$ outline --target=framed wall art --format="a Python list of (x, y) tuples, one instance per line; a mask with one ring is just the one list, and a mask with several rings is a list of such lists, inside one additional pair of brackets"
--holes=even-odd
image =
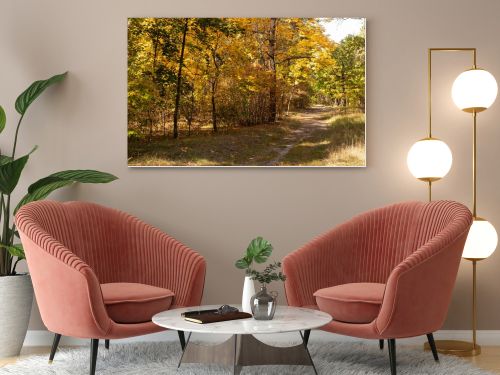
[(365, 80), (366, 20), (360, 18), (129, 18), (128, 24), (128, 166), (258, 166), (297, 167), (312, 166), (333, 167), (366, 165), (365, 138)]

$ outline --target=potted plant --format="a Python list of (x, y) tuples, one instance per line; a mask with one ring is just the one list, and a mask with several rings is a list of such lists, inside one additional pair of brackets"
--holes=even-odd
[(273, 248), (270, 242), (261, 237), (257, 237), (250, 242), (246, 250), (245, 256), (235, 262), (235, 266), (239, 269), (245, 269), (245, 277), (242, 296), (242, 310), (245, 312), (251, 313), (250, 299), (255, 293), (255, 289), (251, 274), (251, 267), (254, 261), (257, 263), (264, 263), (272, 253)]
[(242, 311), (250, 313), (254, 313), (252, 303), (252, 298), (256, 296), (255, 293), (254, 280), (259, 281), (263, 287), (261, 288), (261, 292), (266, 292), (266, 285), (274, 280), (280, 280), (284, 281), (287, 277), (281, 273), (275, 271), (281, 267), (281, 262), (275, 262), (269, 265), (261, 273), (252, 268), (254, 262), (260, 264), (265, 263), (272, 253), (273, 247), (271, 243), (261, 237), (254, 238), (248, 246), (244, 257), (236, 261), (235, 266), (239, 269), (245, 269), (245, 278), (242, 296)]
[[(33, 299), (33, 290), (29, 274), (19, 274), (16, 270), (18, 263), (25, 258), (23, 248), (19, 241), (19, 236), (14, 223), (13, 216), (22, 205), (46, 198), (51, 192), (76, 182), (89, 183), (107, 183), (117, 179), (113, 175), (93, 170), (69, 170), (57, 172), (39, 180), (29, 186), (28, 191), (16, 205), (11, 200), (12, 194), (32, 153), (36, 150), (36, 146), (27, 154), (19, 157), (15, 155), (19, 133), (23, 119), (30, 105), (50, 86), (62, 81), (68, 73), (63, 73), (44, 80), (36, 81), (20, 94), (15, 103), (15, 108), (20, 116), (16, 129), (12, 149), (9, 154), (0, 154), (0, 273), (0, 358), (19, 355), (27, 331)], [(0, 133), (6, 128), (6, 113), (0, 105)]]

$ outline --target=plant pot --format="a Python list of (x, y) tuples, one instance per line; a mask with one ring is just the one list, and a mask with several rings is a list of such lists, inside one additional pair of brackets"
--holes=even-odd
[(33, 289), (30, 275), (24, 273), (23, 275), (7, 276), (0, 276), (0, 358), (10, 357), (19, 355), (27, 332), (32, 307), (33, 297)]
[(250, 276), (245, 276), (244, 284), (243, 288), (242, 297), (242, 310), (243, 312), (252, 313), (251, 308), (250, 301), (252, 297), (255, 293), (255, 289), (254, 282), (251, 278)]

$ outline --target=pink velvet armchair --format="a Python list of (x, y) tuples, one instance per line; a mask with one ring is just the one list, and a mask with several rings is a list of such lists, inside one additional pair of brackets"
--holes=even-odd
[[(439, 329), (445, 320), (463, 249), (472, 219), (470, 211), (464, 205), (451, 201), (436, 201), (431, 203), (409, 202), (396, 204), (364, 213), (322, 235), (284, 258), (283, 263), (284, 272), (287, 276), (285, 287), (288, 303), (292, 306), (315, 308), (330, 313), (334, 320), (321, 329), (330, 332), (367, 339), (378, 339), (383, 350), (383, 340), (388, 339), (391, 374), (396, 375), (396, 360), (395, 339), (427, 335), (436, 362), (438, 357), (433, 338), (433, 332)], [(306, 343), (310, 332), (306, 332)]]
[[(153, 333), (164, 330), (151, 321), (152, 315), (170, 308), (199, 305), (202, 299), (206, 266), (204, 258), (200, 255), (159, 230), (123, 212), (86, 202), (70, 202), (41, 201), (28, 204), (21, 208), (16, 216), (16, 223), (24, 247), (37, 301), (44, 324), (55, 336), (49, 360), (53, 360), (61, 335), (91, 339), (90, 375), (95, 373), (96, 361), (99, 339), (105, 339), (105, 348), (109, 349), (109, 340)], [(179, 332), (180, 343), (184, 347), (184, 334)]]

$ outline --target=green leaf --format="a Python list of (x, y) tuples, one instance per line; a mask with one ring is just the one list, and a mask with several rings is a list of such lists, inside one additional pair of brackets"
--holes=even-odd
[(21, 200), (16, 207), (14, 211), (15, 215), (19, 209), (24, 205), (31, 202), (45, 199), (51, 193), (56, 190), (69, 185), (73, 184), (74, 182), (70, 180), (60, 180), (45, 185), (36, 190), (31, 193), (27, 193)]
[(4, 110), (1, 105), (0, 108), (0, 133), (4, 130), (6, 123), (6, 115)]
[(266, 240), (261, 237), (257, 237), (251, 241), (247, 249), (247, 257), (253, 260), (258, 263), (264, 263), (271, 254), (272, 253), (273, 247), (270, 242)]
[(22, 172), (28, 160), (31, 153), (36, 150), (36, 146), (30, 153), (21, 157), (17, 159), (8, 161), (5, 156), (3, 157), (0, 166), (0, 192), (6, 194), (10, 194), (16, 187)]
[(13, 160), (11, 157), (4, 155), (0, 155), (0, 165), (6, 164), (7, 163)]
[(54, 76), (46, 80), (42, 80), (36, 81), (29, 86), (24, 92), (20, 94), (15, 103), (15, 108), (19, 114), (24, 115), (30, 104), (50, 86), (63, 80), (66, 77), (67, 73), (66, 71), (65, 73)]
[(14, 214), (24, 205), (31, 202), (44, 199), (52, 192), (63, 187), (68, 186), (76, 182), (85, 183), (107, 183), (116, 180), (117, 177), (111, 174), (93, 170), (68, 170), (66, 171), (57, 172), (39, 180), (29, 186), (27, 194), (23, 197), (14, 210)]
[(111, 174), (103, 172), (92, 170), (67, 170), (65, 171), (57, 172), (50, 175), (44, 178), (39, 180), (31, 185), (28, 189), (28, 193), (32, 193), (42, 187), (48, 185), (61, 181), (67, 181), (85, 183), (108, 183), (113, 181), (117, 179), (117, 177)]
[(248, 262), (245, 258), (241, 258), (243, 259), (240, 259), (235, 262), (235, 266), (240, 269), (246, 269), (248, 268), (250, 264)]
[(19, 258), (20, 259), (25, 259), (25, 255), (24, 250), (22, 244), (15, 244), (10, 246), (6, 245), (0, 244), (0, 247), (7, 249), (8, 252), (13, 256), (15, 256)]

